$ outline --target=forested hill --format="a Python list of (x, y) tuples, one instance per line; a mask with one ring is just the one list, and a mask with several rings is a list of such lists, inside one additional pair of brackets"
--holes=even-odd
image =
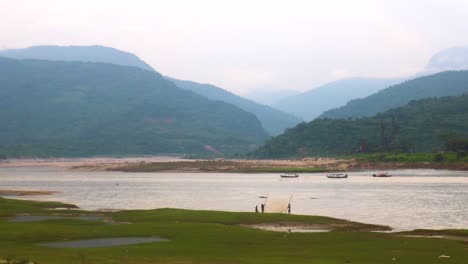
[[(131, 53), (109, 47), (101, 46), (54, 46), (37, 46), (21, 49), (15, 49), (0, 51), (0, 56), (19, 59), (35, 59), (57, 61), (72, 61), (108, 63), (126, 66), (137, 67), (144, 70), (155, 71), (151, 66), (135, 55)], [(262, 105), (233, 94), (221, 88), (208, 84), (202, 84), (189, 81), (183, 81), (167, 77), (170, 80), (176, 84), (176, 86), (185, 90), (190, 90), (208, 99), (222, 101), (236, 106), (257, 116), (265, 130), (271, 135), (277, 135), (283, 133), (285, 128), (290, 128), (302, 121), (299, 118), (268, 106)]]
[(278, 135), (284, 132), (285, 129), (293, 127), (302, 121), (300, 119), (292, 115), (273, 108), (268, 106), (259, 104), (231, 93), (221, 88), (208, 84), (202, 84), (190, 81), (185, 81), (167, 77), (170, 80), (179, 87), (183, 89), (192, 91), (212, 100), (217, 100), (230, 103), (248, 112), (255, 114), (262, 124), (263, 126), (270, 135)]
[(320, 116), (320, 118), (331, 118), (368, 117), (387, 110), (405, 105), (410, 101), (430, 97), (435, 97), (459, 95), (468, 92), (468, 71), (448, 71), (418, 78), (387, 88), (365, 98), (350, 101), (345, 106), (327, 111)]
[(0, 156), (15, 157), (36, 156), (41, 157), (62, 156), (127, 155), (174, 153), (181, 154), (230, 153), (245, 151), (264, 140), (267, 136), (256, 116), (227, 103), (212, 101), (191, 92), (180, 89), (157, 73), (136, 68), (100, 63), (60, 62), (33, 60), (19, 60), (0, 58)]
[(396, 151), (409, 152), (432, 151), (444, 149), (444, 144), (440, 136), (449, 132), (454, 132), (461, 137), (468, 138), (468, 94), (452, 97), (431, 98), (412, 101), (406, 106), (390, 110), (372, 117), (356, 119), (317, 119), (308, 123), (302, 123), (282, 135), (271, 139), (264, 145), (252, 153), (252, 156), (264, 158), (276, 158), (295, 157), (315, 155), (328, 155), (358, 152), (377, 152)]

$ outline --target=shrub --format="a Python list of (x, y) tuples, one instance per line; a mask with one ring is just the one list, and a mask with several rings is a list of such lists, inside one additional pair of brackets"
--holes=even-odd
[(437, 153), (436, 155), (435, 153), (434, 160), (436, 162), (442, 162), (444, 161), (444, 157), (442, 153)]

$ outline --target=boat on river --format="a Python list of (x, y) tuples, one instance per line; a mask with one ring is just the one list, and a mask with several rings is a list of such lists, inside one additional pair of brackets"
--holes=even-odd
[(371, 176), (376, 177), (392, 177), (392, 175), (386, 172), (382, 172), (380, 173), (374, 174)]
[(340, 179), (349, 177), (348, 176), (348, 175), (344, 173), (331, 173), (327, 175), (327, 178)]
[(298, 178), (299, 176), (299, 174), (295, 173), (284, 173), (280, 175), (282, 179), (283, 178)]

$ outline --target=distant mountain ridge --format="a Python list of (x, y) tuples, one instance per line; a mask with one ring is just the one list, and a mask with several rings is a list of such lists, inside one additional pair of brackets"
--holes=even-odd
[(165, 77), (177, 86), (183, 89), (192, 91), (212, 100), (216, 100), (230, 103), (248, 112), (255, 114), (260, 121), (267, 132), (271, 135), (277, 135), (283, 133), (286, 128), (290, 128), (302, 121), (296, 117), (273, 108), (268, 106), (259, 104), (231, 93), (223, 89), (210, 84), (202, 84), (194, 82), (175, 79), (170, 77)]
[(349, 78), (331, 82), (298, 95), (286, 98), (277, 102), (273, 106), (286, 112), (291, 113), (308, 121), (312, 120), (324, 112), (331, 109), (345, 105), (349, 101), (353, 99), (365, 97), (402, 81), (402, 79), (367, 78), (366, 78)]
[(468, 137), (468, 94), (458, 96), (429, 98), (413, 101), (404, 106), (386, 111), (375, 116), (356, 119), (316, 119), (308, 123), (302, 123), (279, 136), (271, 139), (258, 149), (251, 153), (251, 157), (262, 158), (287, 158), (320, 155), (320, 156), (342, 154), (357, 152), (430, 152), (444, 149), (444, 144), (440, 136), (450, 132), (454, 132), (463, 137)]
[[(71, 61), (94, 62), (110, 63), (120, 65), (137, 67), (141, 69), (156, 72), (152, 67), (135, 55), (127, 52), (108, 47), (100, 46), (34, 46), (29, 48), (0, 51), (0, 56), (18, 59), (36, 59), (58, 61)], [(232, 104), (248, 112), (255, 114), (260, 121), (267, 132), (271, 135), (276, 135), (282, 133), (284, 129), (292, 127), (302, 120), (294, 116), (272, 108), (268, 106), (262, 105), (233, 94), (221, 88), (208, 84), (201, 84), (189, 81), (178, 80), (173, 78), (167, 77), (170, 81), (174, 83), (180, 88), (194, 92), (211, 100), (217, 100)]]
[(362, 99), (356, 99), (349, 102), (344, 106), (327, 111), (318, 117), (320, 118), (353, 118), (368, 117), (387, 110), (405, 105), (410, 101), (430, 97), (436, 97), (460, 95), (464, 93), (468, 92), (468, 71), (449, 71), (421, 77), (406, 81), (400, 84), (394, 85)]
[(131, 53), (108, 47), (96, 45), (92, 46), (62, 46), (44, 45), (42, 46), (34, 46), (22, 49), (16, 49), (0, 50), (0, 56), (16, 59), (35, 59), (42, 60), (65, 61), (97, 62), (110, 63), (125, 66), (131, 66), (150, 71), (155, 71), (152, 67), (138, 57)]
[(252, 114), (226, 103), (207, 99), (192, 92), (180, 89), (158, 73), (133, 67), (102, 63), (33, 60), (19, 60), (0, 57), (0, 124), (0, 154), (9, 157), (52, 157), (75, 156), (118, 155), (196, 154), (204, 155), (221, 153), (228, 154), (243, 152), (262, 142), (268, 137), (257, 118)]
[(287, 89), (279, 90), (266, 90), (263, 89), (259, 90), (255, 90), (251, 91), (243, 96), (255, 102), (266, 105), (271, 106), (272, 106), (279, 101), (283, 100), (283, 99), (297, 95), (301, 93), (301, 92), (294, 90)]

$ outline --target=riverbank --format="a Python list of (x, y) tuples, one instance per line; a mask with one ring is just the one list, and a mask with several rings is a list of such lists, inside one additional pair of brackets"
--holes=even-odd
[[(56, 208), (72, 207), (65, 204), (46, 202), (23, 201), (0, 198), (0, 259), (21, 260), (25, 259), (35, 263), (213, 263), (311, 263), (358, 263), (362, 264), (379, 263), (438, 263), (445, 258), (449, 258), (451, 264), (464, 263), (468, 257), (468, 251), (464, 241), (437, 238), (410, 237), (392, 233), (377, 233), (368, 231), (387, 230), (386, 226), (370, 225), (326, 217), (278, 214), (244, 213), (168, 209), (109, 212), (82, 211), (77, 209), (61, 210), (49, 210)], [(161, 238), (163, 242), (158, 241), (133, 245), (105, 246), (99, 249), (83, 247), (77, 248), (52, 248), (41, 245), (49, 243), (79, 241), (97, 239), (120, 238)], [(253, 228), (259, 225), (305, 227), (312, 227), (329, 230), (328, 232), (304, 233), (266, 231)], [(30, 222), (11, 222), (18, 215), (54, 215), (54, 219)], [(71, 217), (82, 216), (93, 216), (97, 214), (113, 221), (107, 222), (75, 219)], [(466, 230), (452, 231), (450, 235), (465, 234)], [(445, 230), (437, 230), (438, 235), (445, 234)], [(58, 220), (57, 216), (69, 217)]]
[[(100, 168), (112, 171), (135, 172), (213, 172), (236, 173), (273, 173), (290, 172), (303, 173), (347, 171), (374, 171), (404, 169), (439, 169), (464, 171), (468, 171), (468, 162), (429, 162), (425, 161), (409, 162), (397, 162), (393, 161), (381, 162), (375, 162), (353, 158), (347, 159), (323, 158), (307, 158), (299, 160), (202, 160), (182, 161), (160, 162), (144, 162), (105, 166)], [(98, 167), (76, 166), (73, 169), (81, 170), (86, 169), (90, 170), (99, 169)]]
[(28, 196), (47, 195), (51, 195), (57, 193), (56, 191), (40, 191), (22, 190), (0, 190), (0, 196)]
[(334, 158), (318, 157), (284, 160), (225, 159), (186, 159), (179, 157), (137, 157), (115, 158), (111, 157), (62, 159), (13, 159), (0, 161), (0, 167), (52, 167), (65, 170), (84, 171), (112, 171), (135, 172), (213, 172), (236, 173), (272, 173), (291, 172), (304, 173), (346, 171), (374, 171), (404, 169), (439, 169), (468, 171), (468, 161), (451, 159), (449, 154), (443, 161), (434, 161), (433, 154), (371, 154), (369, 155), (362, 155), (346, 156)]

